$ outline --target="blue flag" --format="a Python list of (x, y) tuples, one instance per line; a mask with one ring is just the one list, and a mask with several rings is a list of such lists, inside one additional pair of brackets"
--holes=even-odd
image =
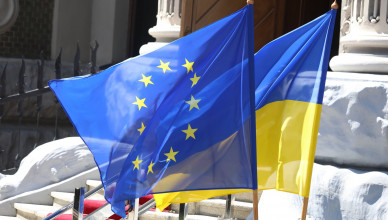
[(150, 53), (127, 60), (95, 75), (50, 81), (49, 86), (55, 93), (78, 132), (93, 154), (105, 189), (105, 197), (112, 205), (112, 211), (124, 217), (125, 200), (132, 200), (150, 193), (161, 193), (183, 191), (218, 189), (252, 189), (257, 187), (255, 171), (256, 166), (254, 136), (253, 21), (252, 4), (213, 24)]
[[(256, 83), (255, 108), (256, 112), (257, 180), (259, 190), (274, 189), (298, 194), (305, 197), (309, 197), (310, 184), (315, 152), (324, 89), (336, 14), (336, 10), (331, 10), (313, 21), (273, 41), (262, 48), (255, 56), (255, 75)], [(220, 192), (216, 190), (208, 190), (203, 192), (191, 191), (155, 195), (156, 206), (162, 210), (171, 203), (180, 203), (182, 198), (188, 195), (192, 198), (201, 200), (221, 195), (226, 191)], [(229, 190), (230, 194), (244, 191), (240, 189), (235, 191)]]

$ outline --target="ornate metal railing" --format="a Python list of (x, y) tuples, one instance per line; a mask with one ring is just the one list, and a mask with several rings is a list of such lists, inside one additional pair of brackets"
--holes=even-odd
[[(22, 57), (20, 68), (18, 73), (17, 92), (13, 94), (7, 94), (7, 87), (11, 86), (9, 90), (12, 90), (13, 82), (9, 82), (7, 75), (12, 74), (13, 73), (8, 73), (9, 64), (5, 64), (1, 71), (0, 80), (0, 124), (2, 127), (6, 127), (4, 121), (6, 121), (7, 117), (6, 105), (12, 106), (17, 105), (17, 121), (16, 119), (12, 121), (13, 127), (17, 127), (18, 131), (16, 135), (16, 140), (9, 146), (5, 146), (5, 144), (0, 144), (0, 172), (7, 173), (7, 170), (11, 170), (16, 171), (22, 158), (21, 150), (23, 150), (23, 154), (25, 157), (28, 153), (23, 147), (21, 141), (21, 130), (25, 117), (25, 100), (29, 98), (29, 102), (36, 96), (35, 107), (36, 118), (35, 131), (35, 142), (32, 148), (27, 151), (31, 151), (40, 144), (38, 135), (39, 135), (40, 118), (41, 118), (43, 95), (51, 92), (48, 86), (44, 84), (44, 78), (45, 74), (44, 70), (45, 64), (43, 53), (41, 51), (40, 58), (37, 62), (37, 77), (36, 88), (26, 91), (26, 84), (25, 80), (26, 74), (26, 62)], [(97, 71), (96, 60), (98, 45), (96, 41), (94, 46), (90, 46), (90, 63), (87, 71), (81, 71), (80, 64), (80, 51), (78, 43), (77, 48), (74, 58), (73, 76), (78, 76), (81, 74), (95, 74)], [(61, 55), (63, 50), (61, 50), (55, 61), (55, 79), (60, 79), (63, 77)], [(56, 140), (58, 137), (58, 111), (60, 107), (58, 101), (54, 97), (55, 114), (54, 130), (52, 140)], [(6, 154), (13, 152), (12, 156)]]
[[(68, 210), (73, 208), (73, 220), (93, 220), (106, 219), (110, 217), (113, 213), (111, 210), (110, 204), (106, 203), (102, 206), (84, 217), (83, 214), (84, 200), (103, 189), (102, 184), (84, 194), (85, 190), (83, 187), (75, 189), (74, 200), (66, 205), (59, 209), (55, 212), (45, 218), (44, 220), (50, 220), (54, 219)], [(126, 211), (127, 215), (125, 219), (130, 219), (137, 220), (139, 216), (144, 214), (156, 205), (155, 201), (153, 198), (148, 201), (140, 206), (139, 203), (139, 199), (136, 199), (134, 207), (129, 207)], [(225, 212), (224, 216), (219, 219), (232, 219), (231, 209), (234, 204), (235, 195), (227, 195), (225, 207)], [(179, 207), (179, 220), (185, 220), (188, 214), (189, 207), (189, 203), (181, 203)]]

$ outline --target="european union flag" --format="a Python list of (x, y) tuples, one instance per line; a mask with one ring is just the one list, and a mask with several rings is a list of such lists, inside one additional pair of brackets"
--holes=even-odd
[(95, 75), (53, 81), (49, 82), (50, 87), (55, 93), (82, 138), (93, 154), (100, 171), (107, 201), (111, 203), (113, 211), (124, 217), (125, 200), (131, 200), (150, 193), (159, 193), (215, 189), (252, 189), (256, 187), (255, 172), (256, 163), (252, 157), (254, 153), (254, 121), (253, 38), (253, 25), (252, 4), (213, 24), (150, 53), (127, 60)]

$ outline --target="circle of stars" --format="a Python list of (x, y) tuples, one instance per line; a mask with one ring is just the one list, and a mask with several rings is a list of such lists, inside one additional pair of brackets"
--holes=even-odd
[[(197, 84), (201, 77), (195, 73), (193, 68), (194, 62), (191, 62), (185, 58), (185, 62), (182, 66), (186, 68), (186, 74), (190, 74), (190, 72), (194, 73), (190, 80), (192, 82), (191, 87), (192, 88)], [(185, 101), (186, 104), (188, 104), (188, 110), (190, 111), (194, 109), (201, 110), (198, 104), (202, 99), (195, 99), (192, 94), (190, 100)], [(181, 131), (186, 134), (185, 141), (191, 138), (194, 140), (196, 140), (195, 133), (199, 128), (192, 128), (188, 122), (187, 129)], [(166, 159), (166, 163), (172, 161), (176, 162), (176, 156), (180, 151), (175, 151), (171, 145), (170, 151), (163, 154), (167, 157)], [(137, 81), (144, 83), (145, 88), (150, 85), (154, 85), (154, 82), (151, 81), (152, 75), (141, 74), (142, 78)], [(146, 98), (139, 99), (136, 95), (136, 101), (131, 104), (138, 105), (138, 109), (140, 112), (142, 108), (147, 108), (146, 102)], [(169, 66), (170, 62), (165, 62), (160, 59), (160, 65), (156, 66), (163, 71), (163, 74), (166, 74), (167, 71), (172, 71)], [(133, 165), (134, 165), (133, 170), (140, 170), (140, 165), (143, 161), (137, 155), (136, 160), (132, 161)], [(153, 167), (155, 164), (152, 160), (148, 166), (147, 175), (150, 173), (154, 174)], [(142, 135), (146, 128), (146, 127), (142, 121), (140, 126), (137, 130), (139, 133), (139, 135)]]

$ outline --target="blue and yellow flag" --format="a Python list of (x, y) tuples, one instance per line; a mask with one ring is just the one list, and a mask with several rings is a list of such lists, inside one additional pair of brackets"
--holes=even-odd
[(252, 189), (256, 187), (255, 171), (256, 162), (251, 155), (255, 155), (254, 140), (254, 102), (253, 25), (252, 4), (213, 24), (150, 53), (125, 61), (95, 75), (53, 81), (49, 83), (81, 137), (94, 155), (95, 161), (99, 168), (105, 192), (105, 197), (112, 205), (112, 211), (124, 217), (125, 200), (132, 200), (150, 193), (154, 194), (171, 192), (215, 189), (219, 190), (236, 189)]
[(305, 197), (309, 197), (310, 183), (318, 133), (320, 116), (331, 45), (336, 13), (333, 9), (315, 20), (275, 40), (264, 47), (255, 55), (256, 99), (256, 129), (258, 190), (275, 189), (298, 194)]
[[(294, 193), (308, 198), (317, 137), (324, 89), (332, 39), (336, 10), (332, 10), (307, 24), (275, 40), (264, 47), (255, 55), (256, 119), (257, 165), (258, 190), (273, 189)], [(155, 196), (157, 207), (163, 209), (171, 203), (181, 203), (187, 197), (192, 198), (193, 202), (221, 195), (243, 192), (243, 189), (227, 190), (188, 191), (176, 193), (159, 194)]]

